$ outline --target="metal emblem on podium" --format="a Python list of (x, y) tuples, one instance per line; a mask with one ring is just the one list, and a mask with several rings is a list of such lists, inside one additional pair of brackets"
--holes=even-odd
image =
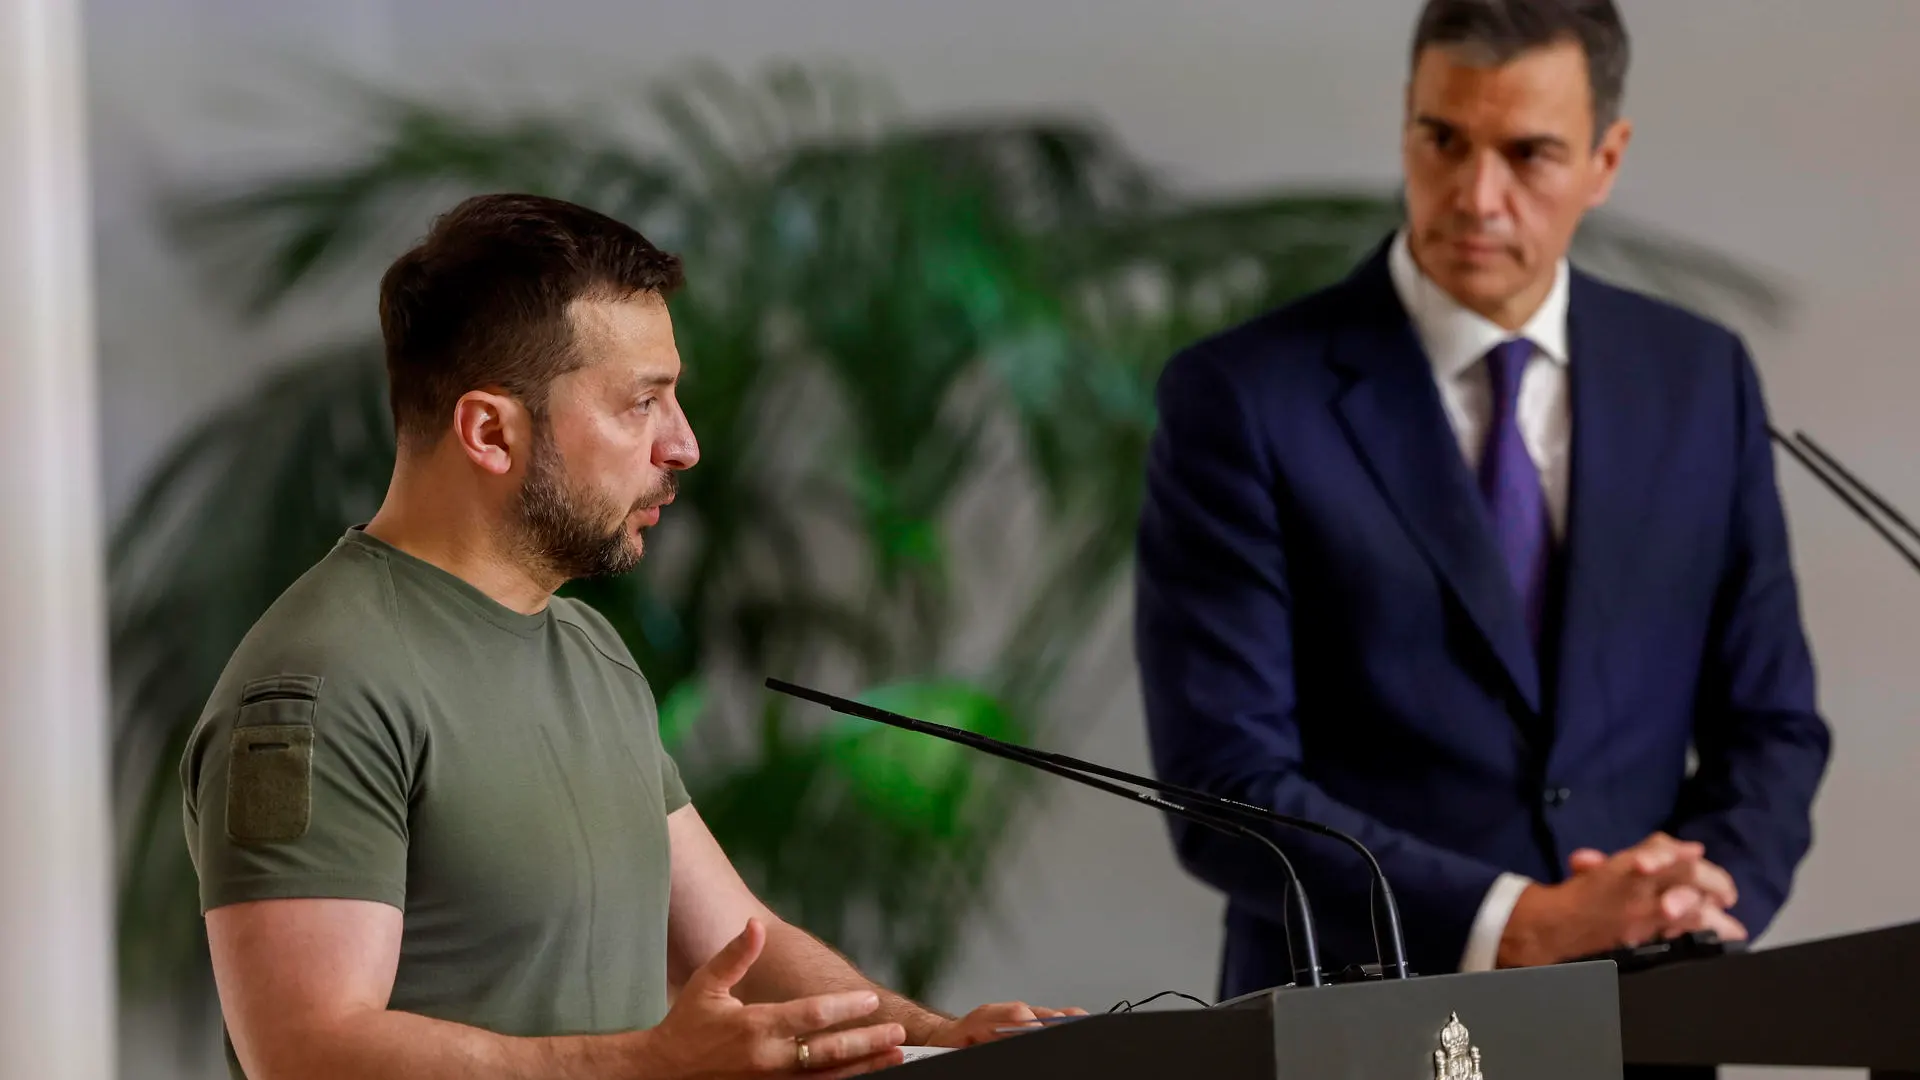
[(1483, 1080), (1481, 1068), (1481, 1054), (1479, 1048), (1471, 1044), (1470, 1032), (1460, 1021), (1457, 1013), (1452, 1013), (1440, 1036), (1441, 1047), (1433, 1052), (1434, 1080)]

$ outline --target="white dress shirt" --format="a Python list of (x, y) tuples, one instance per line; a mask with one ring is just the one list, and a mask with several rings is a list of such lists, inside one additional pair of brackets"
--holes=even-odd
[[(1477, 470), (1494, 421), (1492, 384), (1485, 357), (1497, 344), (1521, 336), (1534, 343), (1534, 353), (1523, 375), (1515, 413), (1520, 434), (1539, 472), (1555, 539), (1564, 539), (1568, 505), (1571, 420), (1567, 319), (1570, 273), (1565, 259), (1560, 262), (1552, 288), (1539, 309), (1518, 332), (1511, 332), (1462, 306), (1422, 273), (1412, 258), (1404, 230), (1393, 240), (1388, 261), (1393, 284), (1430, 362), (1443, 406), (1469, 469)], [(1510, 912), (1531, 879), (1505, 872), (1489, 889), (1473, 924), (1459, 970), (1480, 971), (1492, 969)]]

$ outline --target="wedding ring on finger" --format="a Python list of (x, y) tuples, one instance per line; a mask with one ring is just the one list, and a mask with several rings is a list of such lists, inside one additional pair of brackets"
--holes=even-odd
[(795, 1059), (797, 1068), (804, 1070), (809, 1067), (811, 1054), (810, 1047), (805, 1037), (796, 1037)]

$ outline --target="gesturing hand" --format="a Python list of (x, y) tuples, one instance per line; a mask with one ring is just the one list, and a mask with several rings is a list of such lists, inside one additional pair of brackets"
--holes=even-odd
[(890, 1023), (826, 1032), (831, 1028), (873, 1013), (880, 1003), (873, 991), (853, 991), (820, 995), (776, 1004), (745, 1004), (731, 992), (760, 956), (767, 934), (759, 920), (749, 920), (745, 930), (691, 976), (668, 1015), (651, 1031), (640, 1076), (717, 1080), (752, 1077), (805, 1075), (826, 1080), (858, 1075), (901, 1063), (902, 1026)]

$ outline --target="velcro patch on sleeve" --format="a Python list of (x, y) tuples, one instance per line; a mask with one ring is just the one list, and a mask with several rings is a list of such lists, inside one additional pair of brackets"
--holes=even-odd
[(305, 836), (311, 822), (314, 739), (313, 715), (321, 680), (318, 676), (280, 675), (257, 680), (244, 686), (228, 752), (226, 830), (230, 839), (240, 843), (286, 842)]

